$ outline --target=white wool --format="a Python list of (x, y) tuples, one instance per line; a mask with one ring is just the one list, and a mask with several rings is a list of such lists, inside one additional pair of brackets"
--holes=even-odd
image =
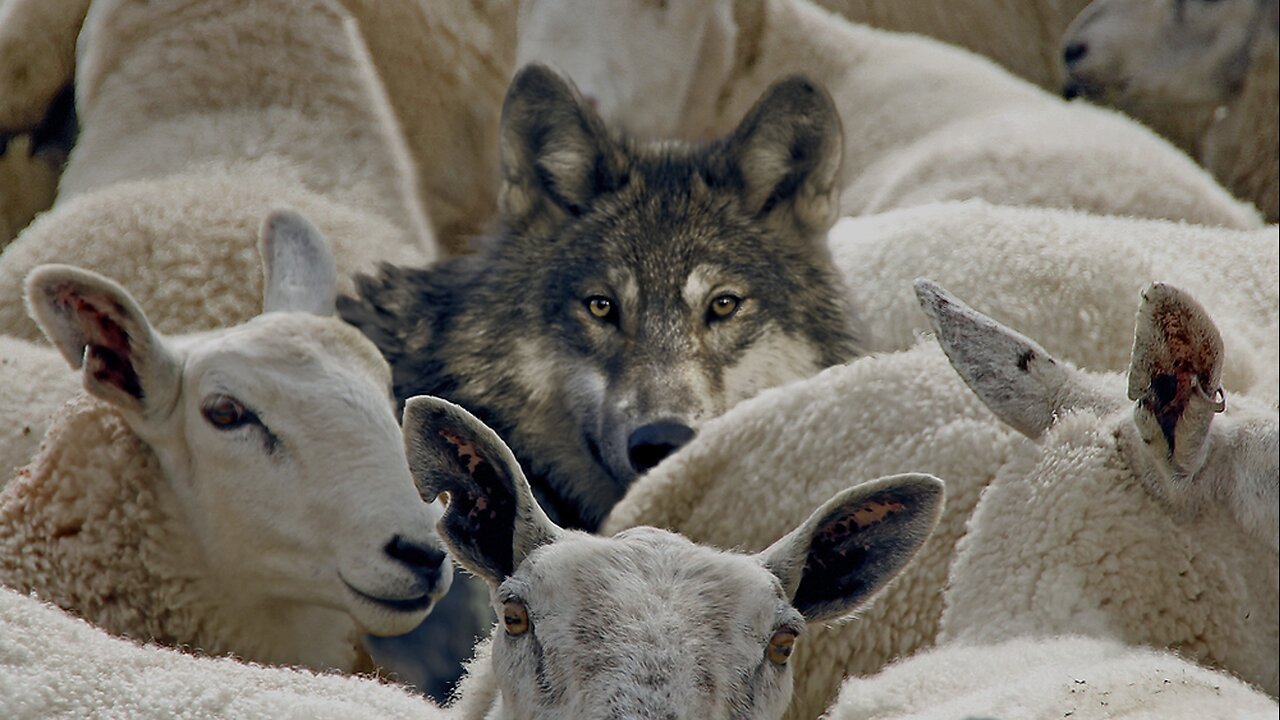
[(828, 705), (846, 674), (871, 674), (893, 659), (933, 643), (942, 609), (942, 593), (955, 546), (982, 489), (993, 480), (1002, 465), (1031, 442), (998, 423), (953, 372), (940, 350), (929, 343), (908, 351), (864, 358), (848, 365), (831, 368), (810, 379), (764, 392), (705, 425), (690, 444), (639, 479), (604, 524), (606, 534), (637, 525), (653, 525), (674, 530), (699, 543), (757, 551), (799, 521), (813, 506), (837, 490), (887, 473), (928, 472), (946, 481), (946, 504), (941, 521), (915, 561), (874, 601), (853, 620), (838, 625), (816, 626), (796, 645), (794, 697), (786, 718), (814, 718)]
[(77, 392), (80, 386), (80, 374), (68, 368), (61, 356), (54, 349), (0, 334), (0, 417), (4, 420), (0, 425), (0, 490), (18, 468), (28, 463), (37, 450), (53, 416), (60, 407)]
[[(598, 100), (604, 119), (643, 135), (675, 134), (706, 139), (729, 131), (772, 81), (799, 72), (823, 85), (832, 95), (845, 127), (842, 213), (858, 215), (942, 200), (980, 198), (999, 204), (1045, 206), (1245, 228), (1259, 227), (1257, 211), (1231, 197), (1200, 166), (1147, 129), (1115, 112), (1060, 100), (998, 68), (988, 60), (931, 39), (877, 30), (848, 22), (802, 0), (762, 0), (738, 3), (727, 24), (712, 4), (699, 5), (706, 20), (670, 23), (660, 43), (633, 31), (637, 14), (671, 12), (689, 3), (615, 7), (610, 3), (544, 0), (522, 15), (518, 62), (538, 60), (559, 66), (572, 77), (587, 76), (599, 65), (609, 67), (608, 84), (582, 91)], [(728, 36), (737, 39), (732, 63), (706, 64), (703, 56), (719, 51)], [(632, 93), (631, 86), (652, 88), (663, 77), (690, 79), (688, 88), (669, 87), (663, 92)], [(577, 42), (570, 53), (563, 41), (568, 36)], [(652, 104), (643, 113), (633, 102)], [(650, 122), (650, 127), (636, 127), (635, 119)]]
[[(33, 340), (39, 335), (21, 313), (21, 278), (39, 263), (70, 259), (127, 282), (139, 298), (162, 297), (152, 308), (158, 327), (185, 330), (231, 325), (257, 314), (261, 293), (254, 287), (256, 227), (269, 208), (291, 205), (306, 213), (329, 238), (343, 275), (384, 261), (420, 263), (433, 259), (435, 248), (418, 202), (412, 165), (382, 89), (349, 14), (327, 0), (301, 2), (191, 1), (161, 5), (105, 0), (92, 6), (79, 49), (77, 103), (84, 129), (63, 175), (58, 204), (9, 247), (0, 262), (0, 331)], [(210, 278), (215, 285), (192, 294), (192, 279)]]
[(873, 352), (908, 348), (929, 325), (910, 287), (915, 277), (929, 277), (978, 309), (1031, 336), (1053, 354), (1090, 370), (1123, 370), (1128, 366), (1133, 330), (1133, 314), (1141, 289), (1152, 281), (1168, 282), (1190, 292), (1205, 306), (1223, 334), (1226, 347), (1223, 381), (1228, 391), (1246, 391), (1275, 400), (1277, 364), (1280, 360), (1280, 237), (1276, 226), (1244, 232), (1157, 221), (1091, 216), (1082, 213), (1001, 207), (975, 201), (938, 204), (839, 221), (828, 236), (832, 252), (868, 330), (868, 346)]
[(371, 680), (288, 668), (268, 668), (228, 659), (199, 658), (173, 649), (147, 646), (112, 636), (49, 605), (6, 589), (0, 589), (0, 713), (11, 720), (109, 718), (199, 720), (274, 720), (282, 718), (317, 720), (428, 720), (447, 717), (445, 712), (405, 689)]
[(1233, 678), (1199, 666), (1167, 651), (1128, 646), (1109, 640), (1064, 636), (1040, 639), (1018, 638), (994, 645), (948, 644), (899, 661), (873, 677), (849, 679), (842, 687), (839, 697), (824, 717), (834, 720), (951, 720), (968, 717), (1017, 718), (1069, 718), (1073, 720), (1145, 720), (1231, 718), (1236, 720), (1276, 718), (1277, 706), (1273, 700)]

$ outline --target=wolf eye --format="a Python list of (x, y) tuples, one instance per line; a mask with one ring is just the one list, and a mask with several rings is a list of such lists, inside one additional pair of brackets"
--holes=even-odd
[(237, 400), (230, 396), (222, 394), (215, 394), (206, 399), (201, 408), (203, 416), (211, 425), (220, 430), (232, 430), (255, 421), (257, 417)]
[(715, 297), (711, 302), (708, 309), (708, 321), (723, 320), (733, 316), (737, 311), (741, 302), (741, 297), (726, 293)]
[(612, 320), (616, 313), (615, 303), (607, 297), (597, 295), (587, 298), (585, 303), (592, 316), (598, 319), (605, 320)]
[(504, 602), (502, 620), (505, 631), (509, 636), (518, 637), (528, 632), (530, 625), (527, 609), (522, 601), (516, 600), (509, 600)]
[(795, 631), (787, 629), (776, 631), (770, 640), (766, 653), (767, 658), (774, 664), (778, 666), (785, 666), (791, 656), (797, 636)]

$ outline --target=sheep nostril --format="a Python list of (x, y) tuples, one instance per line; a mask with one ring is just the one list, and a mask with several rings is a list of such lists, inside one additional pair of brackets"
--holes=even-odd
[(401, 563), (420, 576), (433, 578), (439, 575), (440, 568), (446, 556), (443, 550), (411, 541), (397, 534), (384, 547), (384, 552), (393, 559)]
[(1087, 44), (1083, 42), (1072, 42), (1063, 49), (1062, 57), (1065, 64), (1070, 66), (1077, 62), (1087, 54), (1088, 50)]
[(692, 428), (677, 422), (664, 421), (640, 426), (628, 437), (628, 458), (635, 472), (642, 473), (650, 469), (691, 440), (695, 434)]

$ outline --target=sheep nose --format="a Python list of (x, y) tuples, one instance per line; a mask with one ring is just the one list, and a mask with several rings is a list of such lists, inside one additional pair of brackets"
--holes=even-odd
[(402, 564), (422, 579), (433, 584), (439, 580), (441, 573), (441, 567), (446, 557), (446, 553), (440, 549), (409, 540), (400, 535), (396, 535), (384, 546), (384, 551), (388, 556)]
[(1073, 42), (1066, 45), (1062, 54), (1063, 61), (1066, 66), (1070, 67), (1084, 57), (1088, 51), (1088, 47), (1086, 43), (1082, 42)]
[(628, 439), (628, 458), (633, 468), (639, 473), (647, 471), (678, 449), (689, 442), (695, 434), (693, 429), (679, 422), (663, 421), (641, 426), (631, 433)]

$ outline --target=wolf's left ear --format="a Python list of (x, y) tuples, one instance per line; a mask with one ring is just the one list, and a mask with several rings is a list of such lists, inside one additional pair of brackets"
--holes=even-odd
[(726, 142), (731, 175), (741, 179), (744, 204), (750, 212), (781, 232), (807, 237), (827, 231), (838, 215), (840, 169), (843, 155), (843, 135), (839, 115), (829, 95), (821, 86), (801, 76), (792, 76), (776, 82), (767, 89)]
[(804, 523), (757, 556), (780, 581), (791, 602), (809, 623), (846, 616), (868, 601), (904, 568), (931, 534), (940, 517), (944, 493), (943, 481), (926, 474), (903, 474), (870, 481), (840, 493), (819, 508)]
[(558, 222), (581, 213), (594, 197), (617, 189), (624, 181), (626, 157), (611, 139), (601, 118), (582, 99), (571, 81), (545, 65), (535, 63), (522, 68), (513, 78), (503, 105), (500, 136), (503, 182), (500, 194), (500, 206), (504, 219), (513, 224), (536, 225), (539, 221)]

